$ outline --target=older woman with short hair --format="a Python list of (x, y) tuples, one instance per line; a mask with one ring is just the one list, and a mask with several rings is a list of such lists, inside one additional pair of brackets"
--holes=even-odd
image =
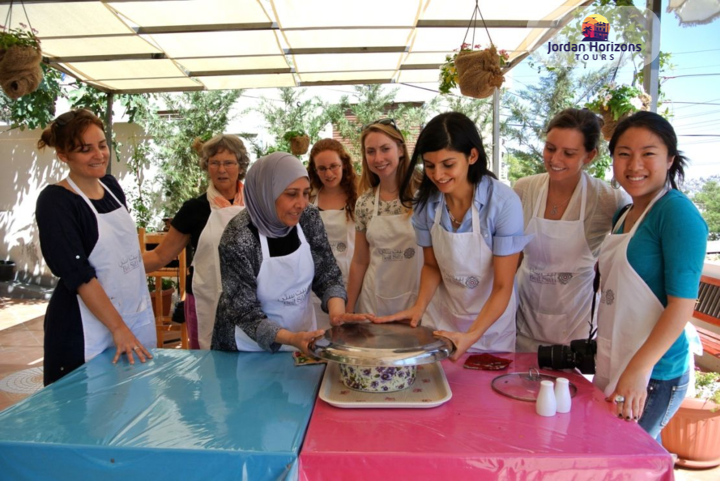
[(188, 278), (185, 305), (185, 315), (192, 349), (209, 349), (219, 292), (219, 263), (217, 247), (225, 226), (244, 206), (242, 181), (249, 165), (249, 157), (242, 141), (238, 136), (221, 134), (204, 143), (198, 139), (193, 146), (200, 155), (200, 167), (207, 172), (209, 180), (207, 191), (201, 195), (185, 202), (173, 219), (170, 230), (158, 247), (145, 253), (143, 257), (146, 272), (151, 272), (166, 265), (189, 245), (191, 249), (189, 257), (193, 262)]

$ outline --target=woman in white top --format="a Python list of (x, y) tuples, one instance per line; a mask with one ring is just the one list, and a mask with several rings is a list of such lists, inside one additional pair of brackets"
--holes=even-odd
[[(403, 206), (400, 200), (402, 180), (408, 171), (410, 159), (403, 135), (397, 127), (393, 119), (381, 119), (365, 127), (361, 136), (362, 162), (363, 170), (359, 189), (364, 193), (358, 199), (355, 212), (356, 234), (355, 250), (351, 264), (347, 289), (348, 298), (347, 307), (349, 311), (355, 307), (358, 312), (374, 314), (378, 316), (387, 315), (406, 309), (415, 303), (422, 264), (422, 251), (417, 246), (411, 220), (412, 210)], [(412, 197), (413, 185), (408, 185), (403, 195)]]
[(584, 170), (597, 156), (601, 125), (598, 117), (588, 110), (566, 109), (556, 115), (548, 125), (543, 157), (546, 173), (519, 179), (513, 188), (522, 200), (526, 234), (536, 236), (523, 250), (523, 258), (517, 277), (519, 304), (517, 314), (517, 351), (536, 351), (539, 345), (566, 344), (575, 339), (587, 338), (591, 329), (590, 325), (595, 269), (600, 245), (610, 230), (613, 214), (621, 207), (629, 203), (629, 198), (623, 191), (614, 189), (607, 183), (591, 176)]
[[(333, 254), (342, 274), (344, 284), (347, 285), (349, 270), (354, 250), (355, 236), (355, 206), (357, 199), (357, 177), (352, 165), (352, 158), (339, 141), (328, 138), (315, 143), (310, 153), (308, 173), (312, 189), (311, 202), (319, 209)], [(313, 293), (312, 298), (316, 306), (315, 310), (319, 329), (330, 328), (330, 318), (320, 308), (320, 299)]]

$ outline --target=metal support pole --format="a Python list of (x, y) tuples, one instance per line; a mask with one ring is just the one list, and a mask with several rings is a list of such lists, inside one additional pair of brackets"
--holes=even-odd
[(500, 118), (499, 120), (500, 112), (500, 90), (496, 87), (493, 94), (493, 130), (492, 141), (493, 145), (492, 160), (492, 170), (499, 179), (501, 174), (500, 169)]
[[(653, 19), (648, 24), (648, 30), (650, 38), (650, 48), (645, 53), (645, 65), (643, 69), (643, 87), (646, 92), (652, 99), (650, 107), (650, 111), (657, 112), (658, 93), (659, 85), (659, 52), (661, 32), (660, 24), (661, 12), (661, 0), (647, 0), (647, 9), (652, 11), (657, 16), (658, 20), (657, 25)], [(652, 62), (648, 62), (649, 58), (653, 58)]]
[(109, 151), (109, 160), (106, 171), (107, 175), (112, 173), (111, 165), (112, 167), (113, 152), (114, 150), (112, 141), (113, 121), (113, 114), (112, 116), (113, 109), (114, 93), (107, 93), (107, 102), (105, 116), (105, 124), (106, 132), (105, 130), (106, 141)]

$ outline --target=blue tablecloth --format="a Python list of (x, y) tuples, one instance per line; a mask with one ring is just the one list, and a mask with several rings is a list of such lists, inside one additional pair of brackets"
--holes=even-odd
[(153, 351), (154, 359), (145, 364), (130, 365), (123, 359), (116, 365), (111, 364), (112, 353), (107, 351), (56, 383), (0, 413), (0, 478), (16, 480), (73, 479), (138, 481), (144, 479), (210, 480), (233, 479), (296, 479), (297, 459), (323, 372), (323, 366), (295, 367), (290, 353), (233, 353), (160, 349)]

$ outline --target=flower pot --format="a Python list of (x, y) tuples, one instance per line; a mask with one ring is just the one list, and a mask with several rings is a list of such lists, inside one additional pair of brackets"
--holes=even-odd
[(15, 276), (15, 263), (12, 261), (8, 261), (0, 260), (0, 282), (8, 282), (14, 280)]
[(296, 156), (305, 154), (308, 150), (309, 146), (309, 138), (306, 134), (301, 136), (294, 137), (290, 140), (291, 148), (291, 153)]
[(615, 130), (619, 123), (624, 120), (632, 114), (632, 112), (628, 112), (620, 116), (617, 120), (613, 119), (613, 115), (611, 111), (607, 109), (602, 109), (600, 113), (603, 119), (603, 125), (601, 129), (602, 134), (605, 140), (609, 142), (610, 141)]
[(670, 452), (678, 455), (677, 465), (692, 468), (708, 468), (720, 465), (720, 407), (712, 402), (700, 399), (686, 398), (682, 403), (678, 411), (662, 431), (662, 444)]
[(477, 51), (463, 51), (459, 52), (455, 60), (455, 64), (457, 71), (457, 83), (460, 90), (463, 95), (476, 98), (485, 98), (492, 95), (496, 87), (498, 88), (502, 86), (504, 79), (500, 66), (499, 56), (494, 46), (492, 46), (486, 49)]
[(29, 46), (13, 46), (5, 50), (0, 50), (0, 85), (5, 93), (14, 100), (34, 91), (38, 88), (43, 78), (43, 73), (40, 65), (42, 60), (42, 54), (40, 50)]
[[(162, 290), (162, 305), (163, 309), (162, 316), (169, 316), (172, 302), (172, 295), (175, 291), (173, 287), (168, 289)], [(154, 314), (156, 311), (156, 293), (151, 290), (150, 294), (153, 312)]]

